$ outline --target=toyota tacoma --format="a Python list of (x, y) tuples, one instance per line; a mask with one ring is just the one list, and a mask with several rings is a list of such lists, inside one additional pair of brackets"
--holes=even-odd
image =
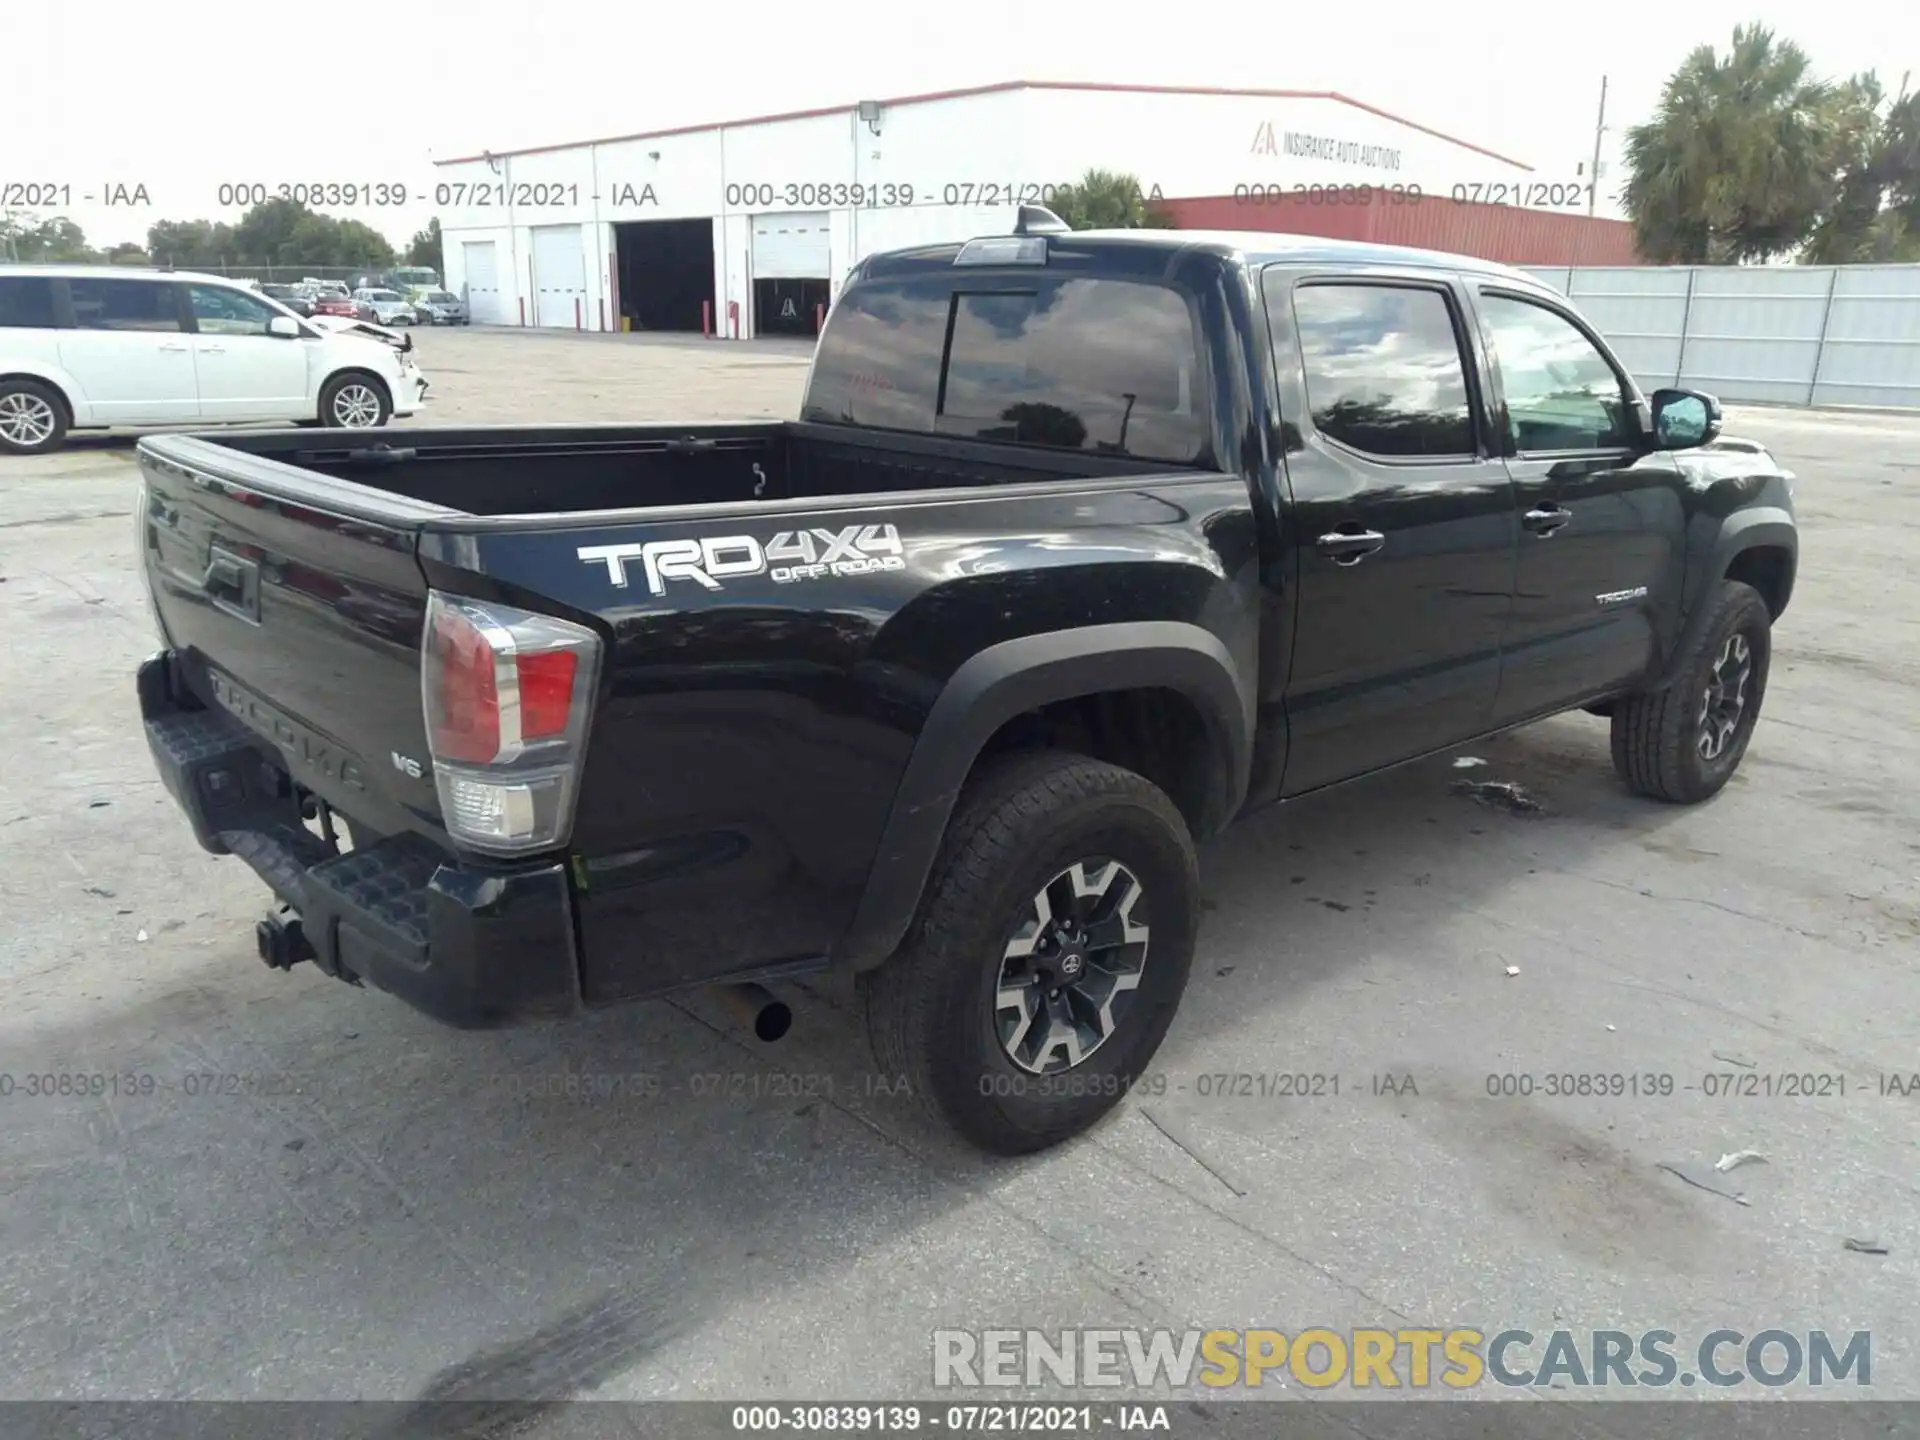
[(836, 967), (857, 973), (877, 1061), (975, 1144), (1003, 1153), (1037, 1150), (1083, 1130), (1115, 1103), (1161, 1045), (1188, 980), (1200, 917), (1195, 845), (1242, 814), (1567, 710), (1604, 716), (1623, 784), (1660, 802), (1705, 801), (1740, 765), (1767, 689), (1771, 628), (1790, 602), (1798, 557), (1790, 477), (1761, 446), (1724, 438), (1712, 396), (1642, 386), (1572, 304), (1522, 271), (1451, 255), (1262, 233), (1070, 232), (1044, 211), (1023, 209), (1013, 233), (869, 256), (855, 267), (820, 336), (796, 422), (421, 429), (384, 440), (334, 430), (151, 436), (140, 442), (139, 550), (164, 648), (138, 670), (138, 694), (153, 758), (204, 849), (248, 862), (279, 901), (256, 932), (262, 958), (378, 987), (461, 1027), (541, 1019), (699, 986), (722, 986), (776, 1036), (786, 1019), (763, 985)]

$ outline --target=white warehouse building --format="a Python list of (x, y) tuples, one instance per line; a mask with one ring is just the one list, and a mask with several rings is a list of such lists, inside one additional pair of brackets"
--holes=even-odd
[(1018, 203), (1044, 203), (1051, 190), (1097, 168), (1132, 174), (1187, 224), (1306, 230), (1339, 235), (1357, 211), (1354, 187), (1375, 187), (1368, 206), (1404, 207), (1403, 222), (1463, 189), (1538, 181), (1523, 164), (1333, 93), (1012, 82), (985, 87), (437, 162), (435, 199), (443, 230), (446, 286), (466, 298), (475, 323), (593, 330), (710, 331), (722, 336), (811, 333), (850, 266), (873, 251), (1008, 232)]

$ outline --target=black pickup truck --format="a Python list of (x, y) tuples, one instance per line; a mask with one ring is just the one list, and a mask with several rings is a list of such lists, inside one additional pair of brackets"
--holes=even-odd
[(797, 423), (448, 429), (153, 436), (140, 442), (139, 547), (164, 646), (137, 674), (150, 750), (203, 848), (249, 862), (282, 902), (257, 929), (261, 957), (382, 988), (455, 1025), (489, 1026), (716, 984), (776, 1039), (789, 1017), (761, 984), (840, 966), (858, 973), (877, 1059), (979, 1146), (1034, 1150), (1086, 1128), (1156, 1053), (1187, 982), (1199, 921), (1194, 844), (1244, 812), (1569, 709), (1610, 717), (1615, 767), (1632, 790), (1673, 803), (1711, 797), (1742, 760), (1767, 685), (1770, 627), (1790, 602), (1798, 554), (1789, 475), (1759, 446), (1723, 439), (1711, 396), (1641, 388), (1574, 308), (1522, 272), (1455, 256), (1266, 234), (1076, 232), (1024, 211), (1013, 234), (871, 256), (856, 267), (819, 340)]

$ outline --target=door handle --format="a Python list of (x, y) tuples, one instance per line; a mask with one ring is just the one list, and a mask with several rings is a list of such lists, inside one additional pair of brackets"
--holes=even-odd
[(1542, 537), (1549, 537), (1571, 521), (1573, 513), (1555, 504), (1549, 503), (1532, 509), (1525, 513), (1523, 522), (1528, 530)]
[(225, 347), (208, 345), (199, 347), (200, 353), (215, 354), (222, 354), (226, 353)]
[(1317, 542), (1318, 552), (1344, 566), (1350, 566), (1382, 548), (1386, 537), (1380, 532), (1369, 530), (1337, 530), (1320, 536)]
[(189, 349), (185, 344), (167, 343), (158, 347), (162, 352), (173, 353), (184, 353)]

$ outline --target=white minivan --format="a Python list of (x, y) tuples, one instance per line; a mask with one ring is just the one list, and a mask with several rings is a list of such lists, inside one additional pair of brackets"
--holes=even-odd
[(374, 335), (317, 326), (240, 283), (215, 276), (95, 266), (0, 265), (0, 453), (41, 453), (58, 448), (69, 430), (106, 427), (271, 421), (363, 428), (417, 412), (429, 384), (412, 359), (410, 338), (400, 345)]

